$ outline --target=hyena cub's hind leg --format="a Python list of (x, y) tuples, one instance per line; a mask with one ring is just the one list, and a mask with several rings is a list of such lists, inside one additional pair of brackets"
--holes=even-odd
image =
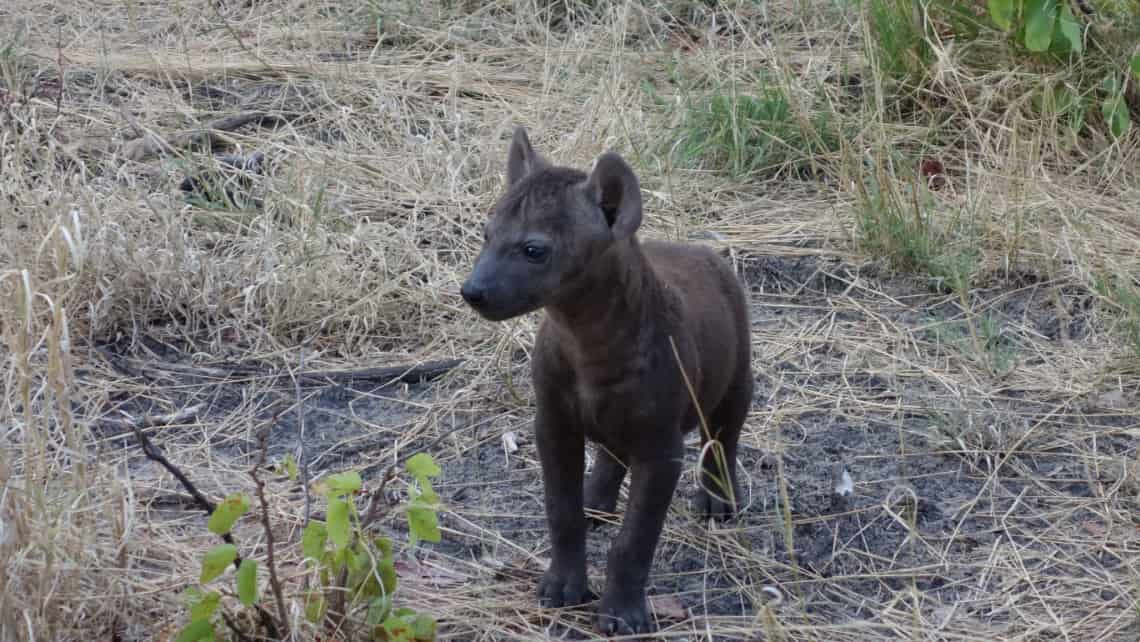
[[(712, 437), (719, 442), (721, 448), (708, 447), (708, 435), (700, 428), (703, 458), (701, 464), (700, 488), (696, 500), (696, 509), (703, 518), (725, 519), (733, 517), (742, 502), (736, 467), (737, 448), (740, 435), (752, 402), (754, 384), (750, 369), (746, 369), (733, 383), (725, 397), (709, 416), (709, 428), (713, 433)], [(735, 510), (730, 500), (735, 500)], [(723, 458), (718, 456), (718, 451), (723, 454)]]

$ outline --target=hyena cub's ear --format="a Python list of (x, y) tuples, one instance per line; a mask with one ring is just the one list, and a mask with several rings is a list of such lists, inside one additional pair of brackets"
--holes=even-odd
[(615, 240), (620, 240), (632, 236), (639, 227), (642, 217), (642, 203), (639, 182), (632, 169), (618, 153), (610, 151), (599, 157), (585, 185), (588, 198), (602, 210)]
[(507, 173), (508, 185), (513, 185), (527, 175), (547, 165), (546, 160), (533, 149), (524, 127), (520, 126), (515, 129), (508, 154), (507, 165)]

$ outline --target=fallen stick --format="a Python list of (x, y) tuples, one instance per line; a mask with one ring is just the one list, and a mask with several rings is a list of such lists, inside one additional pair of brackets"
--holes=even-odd
[(387, 383), (399, 382), (406, 383), (417, 383), (431, 380), (439, 377), (462, 364), (464, 359), (446, 359), (411, 365), (353, 369), (314, 370), (297, 373), (298, 378), (342, 380), (383, 380)]
[(149, 428), (159, 426), (165, 426), (184, 423), (197, 417), (205, 404), (199, 403), (171, 413), (156, 415), (150, 415), (139, 417), (135, 417), (124, 411), (119, 411), (125, 419), (108, 418), (103, 421), (130, 429), (143, 428)]
[[(152, 134), (146, 135), (125, 142), (121, 149), (121, 155), (128, 160), (139, 162), (163, 153), (171, 153), (178, 149), (202, 146), (214, 147), (221, 143), (222, 139), (218, 134), (235, 130), (249, 123), (275, 117), (266, 112), (248, 112), (228, 116), (208, 122), (203, 128), (178, 134), (168, 139)], [(132, 124), (132, 128), (138, 129), (137, 124)]]
[(187, 376), (228, 380), (235, 377), (258, 378), (294, 378), (298, 380), (344, 382), (356, 380), (369, 380), (382, 381), (385, 385), (396, 382), (407, 383), (418, 383), (433, 380), (464, 363), (464, 359), (449, 359), (430, 361), (408, 365), (373, 367), (353, 369), (330, 369), (301, 371), (267, 372), (255, 367), (235, 364), (208, 366), (187, 365), (180, 363), (149, 361), (118, 356), (104, 350), (103, 353), (110, 363), (122, 371), (135, 376), (168, 376), (172, 373)]

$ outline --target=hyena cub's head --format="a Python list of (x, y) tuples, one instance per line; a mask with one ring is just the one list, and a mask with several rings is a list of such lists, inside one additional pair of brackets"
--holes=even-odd
[(573, 291), (594, 260), (617, 242), (631, 237), (640, 225), (642, 208), (638, 180), (626, 162), (616, 153), (608, 152), (600, 156), (589, 175), (574, 169), (551, 165), (533, 149), (525, 130), (520, 127), (515, 131), (507, 159), (507, 190), (498, 200), (485, 227), (485, 241), (472, 272), (461, 288), (462, 297), (484, 318), (497, 322), (522, 315), (559, 300), (561, 294)]

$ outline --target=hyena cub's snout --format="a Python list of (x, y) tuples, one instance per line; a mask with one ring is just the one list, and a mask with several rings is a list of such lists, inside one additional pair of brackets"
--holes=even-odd
[(465, 302), (481, 316), (486, 319), (494, 321), (504, 319), (502, 296), (493, 285), (491, 280), (482, 275), (476, 269), (461, 286), (460, 293)]
[(539, 307), (540, 280), (528, 270), (522, 270), (510, 258), (504, 259), (492, 247), (481, 254), (471, 274), (461, 286), (460, 295), (483, 318), (492, 321), (502, 321), (525, 314)]
[(468, 278), (463, 284), (460, 291), (462, 298), (471, 306), (477, 310), (481, 308), (486, 301), (486, 287), (480, 283)]

